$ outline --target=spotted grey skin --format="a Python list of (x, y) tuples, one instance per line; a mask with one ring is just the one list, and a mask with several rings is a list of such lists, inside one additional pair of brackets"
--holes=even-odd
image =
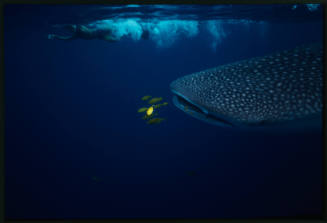
[[(267, 56), (255, 58), (220, 66), (214, 68), (184, 76), (172, 82), (170, 86), (173, 93), (184, 99), (190, 104), (198, 108), (193, 111), (200, 110), (204, 116), (209, 115), (232, 125), (263, 125), (301, 119), (321, 115), (322, 110), (323, 66), (322, 56), (323, 52), (321, 44), (310, 44), (312, 45), (301, 46), (291, 50), (287, 50)], [(178, 105), (178, 107), (184, 110), (182, 106)]]

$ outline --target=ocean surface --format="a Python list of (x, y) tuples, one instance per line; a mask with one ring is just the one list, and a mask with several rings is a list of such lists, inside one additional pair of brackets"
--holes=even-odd
[[(319, 5), (282, 5), (39, 5), (6, 5), (4, 14), (5, 66), (5, 213), (7, 219), (93, 219), (116, 218), (287, 218), (320, 217), (322, 210), (322, 128), (297, 131), (249, 131), (212, 125), (193, 118), (174, 106), (169, 86), (172, 81), (182, 76), (217, 66), (292, 48), (304, 44), (323, 41), (323, 8)], [(114, 27), (111, 34), (117, 41), (107, 41), (100, 38), (76, 38), (69, 40), (50, 39), (50, 34), (67, 35), (70, 31), (66, 27), (72, 25), (83, 25), (97, 29), (109, 26)], [(146, 95), (163, 98), (169, 104), (154, 110), (163, 119), (161, 123), (149, 125), (137, 109), (149, 106), (148, 102), (141, 99)]]

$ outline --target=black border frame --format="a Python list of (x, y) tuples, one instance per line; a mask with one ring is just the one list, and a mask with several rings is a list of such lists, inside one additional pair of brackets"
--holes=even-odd
[[(327, 159), (326, 142), (327, 138), (326, 127), (327, 122), (326, 114), (327, 96), (326, 98), (327, 88), (327, 73), (326, 64), (327, 54), (326, 50), (327, 42), (327, 11), (327, 1), (321, 0), (201, 0), (181, 0), (179, 1), (173, 0), (102, 0), (4, 0), (0, 2), (0, 89), (0, 222), (25, 223), (39, 222), (50, 223), (70, 223), (74, 222), (87, 223), (91, 222), (106, 223), (116, 222), (123, 223), (144, 223), (150, 222), (159, 223), (182, 223), (187, 222), (191, 223), (200, 222), (208, 223), (233, 222), (247, 223), (248, 222), (288, 223), (307, 223), (312, 222), (327, 223)], [(324, 41), (323, 48), (324, 52), (323, 59), (324, 63), (323, 94), (323, 157), (322, 155), (323, 162), (323, 183), (322, 187), (323, 193), (323, 211), (321, 219), (310, 219), (278, 218), (244, 219), (175, 219), (171, 218), (155, 219), (72, 219), (40, 219), (18, 220), (5, 220), (5, 134), (5, 85), (4, 52), (4, 6), (8, 4), (22, 4), (31, 5), (36, 4), (57, 5), (80, 4), (84, 5), (107, 4), (109, 5), (114, 4), (303, 4), (306, 3), (313, 3), (320, 4), (323, 8)]]

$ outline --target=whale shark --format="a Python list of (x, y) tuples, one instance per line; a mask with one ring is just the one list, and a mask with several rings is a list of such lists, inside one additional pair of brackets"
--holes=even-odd
[(173, 102), (175, 106), (193, 117), (211, 124), (222, 126), (237, 127), (273, 126), (292, 123), (307, 120), (320, 120), (322, 123), (323, 71), (323, 49), (322, 44), (315, 43), (299, 46), (292, 49), (276, 52), (266, 56), (252, 58), (224, 65), (187, 75), (179, 78), (175, 80), (170, 84), (170, 88), (173, 94)]

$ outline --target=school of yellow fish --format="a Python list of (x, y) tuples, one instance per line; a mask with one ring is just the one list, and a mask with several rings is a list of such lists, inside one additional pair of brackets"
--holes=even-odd
[(146, 124), (158, 124), (164, 121), (166, 119), (157, 117), (154, 117), (158, 115), (158, 113), (157, 109), (163, 106), (167, 106), (168, 104), (168, 102), (158, 103), (160, 102), (164, 99), (161, 97), (153, 97), (152, 99), (150, 95), (146, 95), (141, 98), (141, 100), (146, 102), (147, 101), (150, 106), (148, 107), (143, 107), (138, 109), (137, 112), (140, 113), (145, 113), (145, 114), (142, 118), (143, 120), (147, 120)]

